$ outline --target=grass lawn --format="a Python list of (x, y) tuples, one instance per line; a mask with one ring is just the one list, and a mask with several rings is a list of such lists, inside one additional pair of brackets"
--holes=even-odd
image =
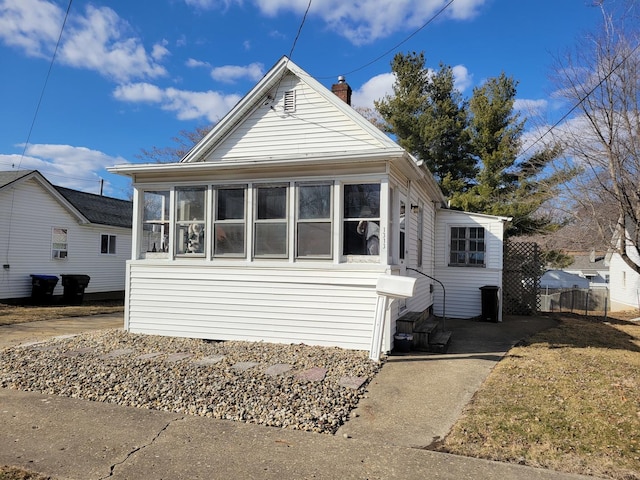
[(78, 306), (55, 305), (49, 306), (33, 306), (29, 305), (21, 306), (5, 304), (0, 304), (0, 325), (6, 325), (43, 320), (48, 320), (66, 317), (88, 316), (91, 315), (124, 312), (123, 300), (106, 301), (85, 301), (82, 305)]
[[(523, 464), (566, 472), (629, 480), (640, 479), (640, 322), (629, 322), (619, 318), (587, 317), (567, 314), (558, 316), (559, 325), (530, 338), (526, 344), (516, 347), (497, 365), (445, 440), (435, 449), (455, 454)], [(626, 318), (640, 315), (637, 311)]]

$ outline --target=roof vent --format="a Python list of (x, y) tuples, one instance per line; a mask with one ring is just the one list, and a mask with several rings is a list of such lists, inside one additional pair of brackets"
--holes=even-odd
[(296, 107), (295, 96), (295, 90), (284, 91), (284, 111), (287, 112), (295, 112)]

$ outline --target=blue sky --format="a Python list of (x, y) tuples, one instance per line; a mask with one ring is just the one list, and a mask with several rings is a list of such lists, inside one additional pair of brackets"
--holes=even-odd
[[(281, 56), (289, 54), (309, 1), (305, 0), (74, 0), (71, 7), (37, 116), (35, 114), (68, 5), (68, 0), (0, 0), (0, 169), (38, 169), (51, 183), (98, 194), (102, 178), (105, 194), (125, 199), (131, 193), (127, 179), (106, 172), (105, 168), (118, 163), (138, 162), (141, 149), (170, 146), (178, 132), (217, 121), (244, 95)], [(437, 68), (440, 62), (453, 66), (459, 88), (466, 97), (487, 78), (505, 72), (519, 81), (517, 107), (532, 107), (551, 123), (568, 109), (553, 100), (553, 85), (548, 81), (554, 58), (571, 48), (582, 34), (596, 29), (602, 16), (591, 0), (454, 0), (436, 19), (406, 40), (446, 5), (450, 0), (313, 0), (293, 52), (292, 61), (328, 87), (342, 74), (354, 90), (353, 106), (369, 107), (391, 90), (390, 62), (395, 52), (424, 51), (429, 67)]]

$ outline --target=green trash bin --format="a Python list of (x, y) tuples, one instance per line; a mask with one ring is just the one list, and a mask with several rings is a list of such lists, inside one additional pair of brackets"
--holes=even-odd
[(62, 274), (63, 297), (64, 303), (72, 305), (82, 305), (85, 290), (89, 283), (90, 279), (89, 275), (79, 274)]
[(32, 283), (31, 300), (33, 304), (42, 305), (51, 305), (53, 302), (53, 293), (59, 279), (54, 275), (47, 275), (31, 274)]

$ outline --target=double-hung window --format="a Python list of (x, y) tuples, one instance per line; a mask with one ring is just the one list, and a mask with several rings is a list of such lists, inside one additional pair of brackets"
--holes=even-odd
[(52, 230), (52, 258), (57, 259), (66, 259), (68, 255), (68, 233), (66, 228), (62, 228), (54, 227)]
[(375, 182), (370, 184), (348, 184), (344, 186), (343, 235), (343, 255), (379, 255), (380, 243), (380, 184)]
[(450, 246), (450, 256), (449, 265), (454, 266), (485, 266), (485, 229), (482, 227), (451, 227)]
[(176, 246), (175, 251), (176, 255), (191, 254), (204, 256), (205, 238), (206, 208), (206, 187), (190, 187), (188, 188), (176, 188), (175, 194), (176, 212), (176, 224), (175, 228), (176, 236)]
[(116, 235), (101, 234), (101, 254), (116, 254)]
[(332, 182), (317, 184), (298, 184), (297, 189), (296, 230), (296, 257), (301, 258), (332, 258), (332, 225), (331, 221), (332, 207)]
[(229, 256), (246, 257), (246, 243), (245, 239), (246, 235), (246, 187), (242, 186), (236, 187), (220, 187), (215, 190), (215, 201), (214, 234), (213, 242), (214, 256)]
[(288, 187), (284, 185), (259, 185), (254, 187), (255, 200), (254, 217), (254, 256), (269, 258), (286, 258), (288, 254)]

